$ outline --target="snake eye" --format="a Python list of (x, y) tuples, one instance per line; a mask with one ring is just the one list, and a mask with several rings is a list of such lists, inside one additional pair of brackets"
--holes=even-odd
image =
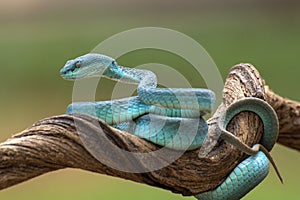
[(81, 62), (79, 61), (75, 63), (75, 68), (80, 68), (81, 66)]

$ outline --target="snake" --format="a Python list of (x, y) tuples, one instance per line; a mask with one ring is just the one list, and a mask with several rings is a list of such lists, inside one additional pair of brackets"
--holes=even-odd
[[(207, 136), (208, 130), (208, 126), (203, 116), (211, 112), (215, 105), (215, 95), (213, 91), (203, 88), (157, 88), (157, 77), (152, 71), (148, 70), (125, 67), (118, 64), (115, 59), (105, 55), (93, 53), (89, 53), (68, 61), (60, 71), (61, 76), (65, 79), (70, 80), (74, 80), (92, 77), (103, 77), (124, 83), (137, 85), (137, 96), (105, 101), (93, 102), (73, 102), (67, 108), (66, 114), (80, 113), (88, 115), (95, 118), (103, 120), (109, 125), (147, 140), (157, 145), (177, 150), (194, 150), (200, 148), (203, 144)], [(228, 106), (218, 119), (216, 133), (225, 141), (229, 143), (249, 156), (235, 167), (222, 183), (214, 189), (194, 195), (198, 199), (239, 199), (245, 195), (260, 183), (267, 175), (269, 171), (269, 160), (273, 166), (281, 181), (282, 179), (272, 158), (269, 153), (277, 140), (279, 127), (276, 113), (268, 103), (258, 98), (252, 97), (245, 97)], [(259, 143), (251, 147), (242, 142), (238, 137), (226, 130), (227, 125), (235, 116), (244, 111), (249, 111), (258, 115), (262, 121), (264, 126), (264, 132)], [(190, 127), (196, 127), (193, 131)], [(179, 129), (184, 130), (179, 133)]]

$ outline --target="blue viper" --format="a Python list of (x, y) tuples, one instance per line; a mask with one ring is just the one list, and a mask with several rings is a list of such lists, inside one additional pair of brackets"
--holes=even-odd
[[(143, 70), (124, 67), (118, 65), (114, 58), (99, 54), (87, 54), (67, 62), (60, 72), (63, 78), (71, 80), (97, 76), (101, 76), (118, 81), (138, 85), (137, 90), (138, 96), (115, 100), (98, 102), (78, 102), (70, 104), (67, 109), (67, 114), (76, 113), (82, 113), (103, 120), (110, 125), (120, 130), (125, 131), (152, 142), (158, 145), (163, 146), (177, 150), (193, 150), (201, 147), (207, 137), (208, 126), (202, 116), (212, 111), (215, 104), (215, 95), (211, 90), (199, 88), (157, 88), (157, 79), (155, 74), (148, 70)], [(269, 153), (273, 147), (277, 139), (278, 133), (278, 121), (276, 113), (269, 104), (264, 101), (257, 98), (248, 97), (239, 100), (231, 105), (223, 112), (219, 118), (216, 133), (223, 139), (250, 156), (246, 159), (237, 165), (224, 182), (215, 189), (194, 196), (198, 199), (239, 199), (249, 192), (263, 180), (267, 175), (269, 171), (269, 161), (272, 163), (281, 181), (281, 177), (274, 162)], [(231, 119), (242, 111), (250, 111), (256, 113), (261, 119), (264, 125), (264, 133), (260, 142), (251, 148), (234, 135), (226, 130), (226, 128)], [(189, 132), (189, 127), (196, 125), (198, 127), (196, 132)], [(183, 126), (184, 133), (178, 133), (179, 126)]]

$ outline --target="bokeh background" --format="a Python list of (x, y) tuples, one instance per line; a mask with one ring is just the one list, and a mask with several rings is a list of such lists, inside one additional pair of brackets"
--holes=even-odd
[[(4, 140), (13, 134), (22, 130), (38, 120), (47, 117), (64, 113), (67, 105), (71, 102), (73, 83), (63, 80), (59, 75), (59, 70), (67, 60), (89, 52), (100, 42), (112, 35), (135, 27), (155, 26), (169, 28), (185, 33), (204, 46), (216, 63), (224, 79), (232, 66), (240, 62), (249, 62), (255, 65), (272, 89), (283, 96), (300, 101), (299, 86), (300, 67), (299, 63), (300, 41), (300, 6), (297, 1), (259, 0), (245, 1), (231, 0), (227, 1), (207, 0), (189, 0), (185, 1), (173, 0), (151, 0), (147, 1), (131, 0), (59, 0), (0, 0), (0, 134), (0, 142)], [(44, 175), (0, 192), (0, 199), (7, 200), (35, 200), (42, 199), (47, 200), (112, 199), (165, 199), (194, 199), (173, 194), (171, 192), (119, 179), (72, 169), (66, 169)], [(272, 154), (285, 180), (285, 184), (281, 186), (272, 169), (267, 179), (243, 199), (299, 199), (299, 170), (300, 160), (299, 153), (281, 146), (277, 144)], [(127, 66), (133, 66), (154, 61), (185, 70), (188, 63), (174, 55), (166, 52), (150, 50), (130, 52), (117, 60)], [(112, 81), (105, 81), (105, 88), (96, 94), (99, 100), (110, 98), (110, 92), (114, 85)], [(193, 74), (187, 71), (185, 75), (192, 80), (193, 87), (206, 87), (202, 80), (196, 80), (192, 78)]]

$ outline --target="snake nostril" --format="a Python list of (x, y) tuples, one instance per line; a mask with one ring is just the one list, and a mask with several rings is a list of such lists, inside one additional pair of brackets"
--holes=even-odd
[(68, 70), (62, 69), (60, 70), (60, 74), (65, 75), (67, 71)]

